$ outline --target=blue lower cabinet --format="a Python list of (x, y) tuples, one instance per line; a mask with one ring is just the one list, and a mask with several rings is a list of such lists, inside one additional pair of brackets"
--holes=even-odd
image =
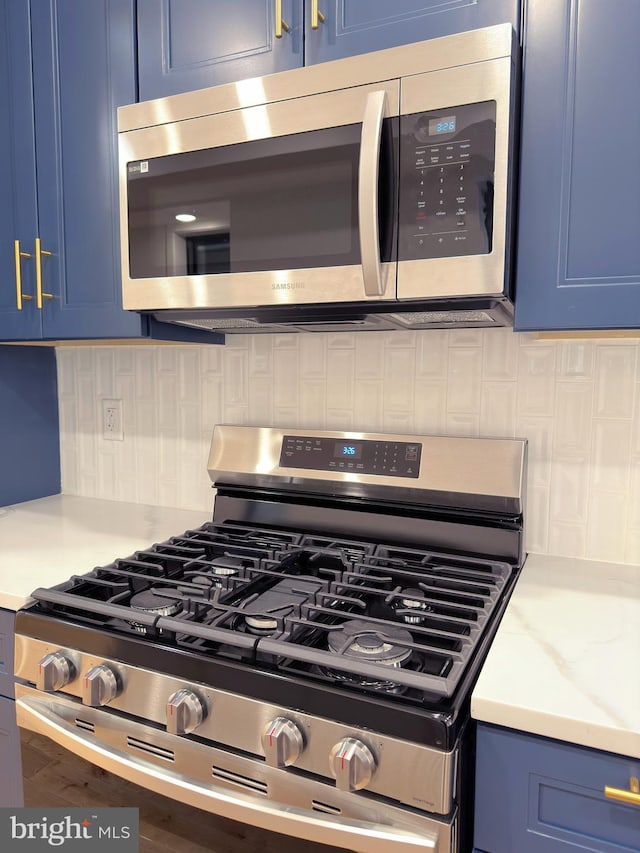
[(640, 4), (635, 0), (528, 0), (524, 59), (515, 318), (516, 330), (595, 330), (640, 327), (640, 159), (640, 111), (637, 104), (640, 85), (640, 52), (637, 45), (640, 28)]
[(60, 472), (57, 380), (55, 350), (49, 347), (9, 346), (0, 346), (0, 447), (0, 507), (59, 493), (61, 481)]
[(318, 0), (318, 7), (324, 18), (316, 22), (312, 17), (310, 6), (305, 9), (305, 65), (312, 64), (442, 36), (507, 22), (518, 32), (520, 24), (520, 0), (477, 0), (473, 2), (461, 2), (457, 0), (396, 0), (392, 3), (387, 0)]
[(19, 807), (23, 805), (23, 789), (20, 738), (19, 730), (16, 723), (15, 702), (11, 699), (0, 696), (0, 807)]
[(23, 793), (20, 736), (16, 721), (13, 680), (13, 637), (15, 616), (14, 612), (0, 609), (0, 807), (18, 807), (23, 805)]
[(640, 759), (633, 759), (509, 730), (480, 724), (478, 728), (474, 841), (478, 853), (565, 853), (582, 850), (592, 853), (637, 853), (640, 848), (640, 808), (636, 805), (625, 804), (605, 796), (605, 786), (629, 791), (631, 777), (640, 777)]

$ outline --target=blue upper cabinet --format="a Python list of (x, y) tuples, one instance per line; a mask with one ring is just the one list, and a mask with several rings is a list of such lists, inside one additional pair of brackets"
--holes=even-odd
[(31, 339), (41, 337), (40, 315), (32, 303), (35, 295), (34, 237), (37, 233), (37, 200), (35, 180), (35, 146), (34, 139), (29, 17), (21, 4), (2, 2), (0, 6), (0, 115), (4, 118), (0, 122), (0, 251), (0, 339)]
[(303, 64), (303, 0), (165, 0), (138, 0), (138, 46), (139, 100), (146, 100), (294, 68)]
[(517, 31), (520, 21), (520, 0), (395, 0), (391, 3), (387, 0), (306, 0), (305, 15), (305, 64), (311, 64), (451, 34), (510, 21)]
[(564, 0), (560, 2), (528, 0), (525, 50), (515, 327), (520, 330), (616, 329), (640, 326), (640, 115), (637, 98), (640, 85), (640, 53), (637, 42), (640, 31), (640, 4), (635, 0)]
[(521, 0), (394, 0), (275, 0), (138, 0), (139, 101), (147, 100), (270, 73), (504, 22), (510, 22), (519, 30)]
[(117, 106), (136, 101), (135, 0), (23, 0), (0, 0), (0, 106), (5, 120), (0, 125), (0, 173), (3, 203), (0, 215), (0, 341), (164, 337), (169, 339), (219, 341), (221, 337), (160, 323), (122, 309), (121, 291), (117, 157)]

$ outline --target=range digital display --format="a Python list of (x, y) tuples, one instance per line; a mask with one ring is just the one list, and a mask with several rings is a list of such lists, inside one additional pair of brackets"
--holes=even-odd
[(337, 458), (350, 459), (357, 460), (362, 458), (362, 444), (354, 442), (337, 442), (334, 449), (334, 456)]

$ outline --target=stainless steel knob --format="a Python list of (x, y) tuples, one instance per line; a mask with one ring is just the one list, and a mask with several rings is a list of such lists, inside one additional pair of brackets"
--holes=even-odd
[(284, 717), (277, 717), (265, 726), (261, 736), (261, 740), (267, 764), (272, 767), (281, 768), (293, 764), (302, 752), (304, 748), (304, 739), (298, 726), (292, 721)]
[(203, 700), (192, 691), (183, 688), (171, 695), (166, 705), (166, 719), (167, 731), (172, 734), (180, 735), (190, 733), (200, 725), (206, 716), (206, 705)]
[(337, 788), (347, 791), (353, 791), (361, 789), (368, 785), (376, 769), (376, 763), (373, 753), (365, 744), (354, 738), (345, 738), (332, 748), (330, 755), (330, 770), (336, 781)]
[(100, 664), (90, 669), (82, 678), (81, 694), (83, 704), (94, 707), (106, 705), (119, 695), (122, 689), (122, 684), (118, 675), (112, 668), (105, 664)]
[(39, 661), (36, 677), (36, 687), (40, 690), (51, 692), (59, 690), (75, 678), (76, 672), (75, 667), (71, 660), (61, 652), (53, 652), (45, 656)]

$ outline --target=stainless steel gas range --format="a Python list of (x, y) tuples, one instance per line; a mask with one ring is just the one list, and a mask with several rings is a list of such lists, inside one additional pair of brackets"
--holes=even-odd
[(471, 849), (474, 730), (468, 711), (471, 691), (524, 559), (523, 499), (527, 444), (522, 440), (432, 437), (222, 426), (214, 429), (208, 468), (217, 491), (212, 521), (48, 589), (38, 589), (16, 620), (16, 701), (19, 726), (45, 734), (71, 751), (134, 782), (214, 813), (296, 837), (369, 853), (396, 850), (458, 853)]

